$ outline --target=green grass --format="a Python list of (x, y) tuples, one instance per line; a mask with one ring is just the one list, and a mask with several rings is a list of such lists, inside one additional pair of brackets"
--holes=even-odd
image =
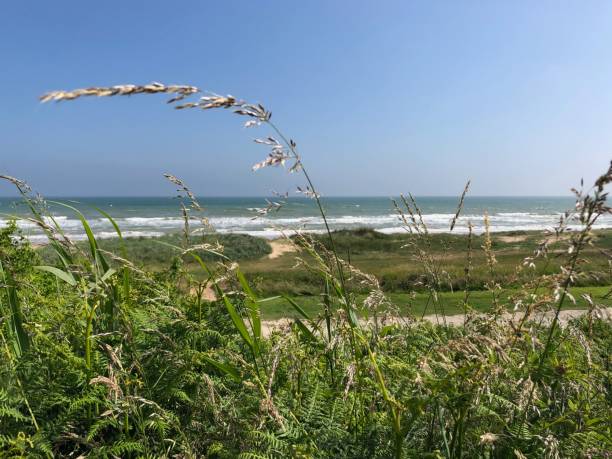
[[(419, 285), (423, 272), (421, 265), (406, 245), (415, 239), (407, 234), (384, 234), (368, 229), (335, 231), (334, 237), (339, 250), (359, 268), (378, 277), (387, 296), (403, 315), (410, 313), (417, 316), (434, 313), (434, 307), (429, 294)], [(215, 234), (191, 239), (193, 243), (220, 241), (225, 247), (225, 253), (229, 258), (241, 261), (241, 268), (261, 296), (288, 294), (313, 315), (321, 311), (320, 278), (302, 268), (294, 268), (296, 253), (288, 253), (274, 259), (266, 258), (271, 250), (268, 241), (247, 235), (235, 234)], [(440, 304), (446, 315), (463, 313), (465, 252), (468, 237), (464, 235), (435, 234), (430, 236), (429, 245), (431, 252), (454, 280), (451, 285), (443, 285), (439, 294)], [(518, 232), (493, 234), (493, 245), (498, 263), (495, 268), (498, 282), (509, 287), (501, 299), (516, 293), (515, 269), (531, 252), (541, 238), (541, 232)], [(125, 238), (125, 245), (129, 261), (149, 269), (162, 270), (169, 267), (177, 252), (166, 244), (181, 245), (183, 235), (173, 234), (157, 238)], [(566, 301), (565, 308), (585, 308), (585, 302), (581, 297), (581, 293), (591, 293), (594, 298), (600, 298), (609, 291), (610, 279), (605, 271), (607, 267), (605, 257), (596, 250), (586, 250), (589, 260), (588, 270), (602, 275), (581, 280), (584, 286), (573, 289), (577, 304)], [(474, 236), (472, 243), (474, 249), (472, 279), (468, 304), (475, 310), (487, 311), (491, 304), (491, 293), (483, 289), (490, 276), (481, 247), (483, 243), (482, 236)], [(275, 299), (262, 305), (262, 319), (269, 320), (295, 316), (295, 311), (285, 300)], [(612, 248), (612, 231), (598, 231), (596, 235), (598, 247)], [(99, 241), (102, 249), (116, 253), (121, 253), (118, 239)], [(190, 257), (184, 257), (189, 269), (198, 276), (204, 275)], [(51, 247), (38, 250), (48, 262), (52, 256)], [(214, 255), (199, 251), (204, 261), (217, 259)], [(558, 263), (553, 262), (545, 272), (558, 271)], [(327, 240), (315, 234), (314, 239), (325, 245)], [(598, 299), (601, 304), (612, 305), (612, 300)], [(358, 300), (362, 302), (366, 294), (358, 293)]]
[[(369, 229), (334, 231), (334, 238), (340, 254), (361, 270), (376, 276), (385, 292), (412, 292), (426, 289), (423, 285), (424, 265), (409, 244), (415, 241), (415, 237), (407, 234), (381, 234)], [(241, 263), (241, 268), (256, 287), (260, 294), (269, 296), (281, 294), (300, 295), (318, 295), (321, 290), (320, 278), (302, 267), (294, 268), (296, 253), (289, 253), (275, 259), (252, 259)], [(518, 276), (515, 269), (522, 264), (524, 258), (531, 255), (542, 237), (541, 232), (510, 232), (492, 234), (493, 248), (497, 261), (494, 270), (494, 281), (508, 288), (516, 288), (536, 273), (525, 270)], [(463, 235), (433, 234), (428, 237), (428, 250), (438, 266), (446, 273), (444, 282), (438, 288), (443, 291), (465, 290), (465, 269), (467, 262), (468, 237)], [(583, 252), (589, 263), (582, 268), (593, 275), (583, 277), (577, 280), (579, 286), (603, 286), (612, 283), (607, 258), (598, 248), (612, 248), (612, 231), (597, 231), (595, 236), (597, 247), (588, 248)], [(469, 290), (484, 290), (492, 277), (486, 262), (482, 236), (473, 236), (472, 266)], [(553, 256), (547, 267), (539, 266), (537, 275), (557, 273), (562, 259)], [(315, 240), (325, 245), (327, 240), (321, 236), (314, 236)], [(560, 244), (551, 246), (551, 251), (559, 251)]]
[[(407, 234), (384, 234), (368, 229), (335, 231), (334, 236), (339, 253), (360, 269), (377, 277), (383, 290), (388, 293), (410, 292), (423, 290), (422, 282), (424, 273), (422, 264), (409, 244), (414, 241), (414, 237)], [(320, 278), (301, 267), (295, 268), (295, 253), (288, 253), (272, 260), (266, 257), (271, 251), (268, 241), (264, 239), (242, 234), (215, 234), (199, 237), (193, 237), (191, 242), (195, 244), (220, 242), (225, 248), (224, 254), (230, 259), (240, 261), (242, 270), (260, 294), (266, 296), (282, 294), (298, 295), (318, 295), (321, 289)], [(518, 231), (492, 234), (493, 248), (498, 262), (495, 268), (495, 281), (509, 288), (518, 287), (526, 276), (516, 276), (516, 267), (521, 265), (524, 258), (530, 255), (542, 237), (542, 233)], [(442, 291), (465, 290), (466, 249), (468, 241), (467, 235), (432, 234), (428, 240), (428, 249), (437, 264), (443, 268), (451, 282), (445, 282), (438, 288)], [(183, 242), (181, 234), (172, 234), (156, 238), (125, 238), (125, 245), (128, 259), (137, 265), (158, 271), (169, 268), (178, 252), (166, 244), (181, 246)], [(607, 258), (597, 249), (591, 248), (584, 252), (589, 261), (585, 270), (595, 275), (578, 279), (578, 286), (604, 286), (612, 283), (608, 270)], [(475, 291), (484, 290), (491, 277), (482, 248), (483, 236), (473, 236), (472, 268), (469, 289)], [(612, 249), (612, 231), (600, 231), (596, 233), (597, 248)], [(102, 249), (117, 254), (121, 253), (121, 244), (116, 238), (98, 241)], [(559, 271), (559, 262), (553, 258), (549, 266), (540, 270), (538, 274), (549, 274)], [(38, 251), (46, 262), (55, 262), (51, 247), (43, 247)], [(195, 275), (203, 275), (190, 256), (183, 258)], [(219, 257), (199, 250), (199, 255), (205, 260), (213, 260)], [(315, 240), (323, 245), (327, 244), (326, 238), (314, 234)], [(81, 242), (80, 246), (86, 249), (86, 242)]]
[[(413, 315), (419, 317), (424, 314), (434, 314), (433, 302), (429, 293), (390, 293), (387, 298), (396, 306), (402, 315)], [(567, 298), (562, 309), (585, 309), (588, 305), (582, 294), (590, 294), (595, 303), (607, 306), (612, 306), (612, 298), (603, 298), (610, 291), (612, 286), (599, 286), (595, 287), (576, 287), (569, 290), (576, 300), (575, 304)], [(277, 298), (264, 302), (261, 307), (262, 319), (267, 320), (275, 320), (286, 317), (295, 318), (300, 316), (291, 305), (284, 298)], [(464, 292), (442, 292), (438, 294), (439, 302), (436, 306), (440, 314), (442, 306), (445, 315), (463, 314), (464, 310)], [(471, 308), (479, 312), (485, 312), (491, 309), (492, 301), (492, 293), (488, 291), (474, 291), (469, 294), (468, 304)], [(305, 311), (313, 316), (323, 311), (322, 298), (317, 296), (300, 296), (291, 298), (300, 305)], [(518, 294), (519, 290), (507, 290), (502, 293), (499, 298), (502, 303), (507, 300), (510, 296)], [(363, 302), (365, 295), (357, 295), (358, 304)]]

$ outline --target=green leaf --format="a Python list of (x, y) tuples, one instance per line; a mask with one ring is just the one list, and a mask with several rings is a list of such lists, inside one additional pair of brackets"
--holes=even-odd
[(318, 342), (317, 338), (311, 330), (305, 325), (303, 323), (300, 319), (295, 319), (294, 323), (300, 330), (307, 339), (314, 342)]
[(247, 307), (249, 308), (254, 338), (254, 343), (257, 348), (259, 348), (259, 344), (258, 342), (261, 337), (261, 328), (260, 307), (256, 296), (250, 287), (245, 277), (241, 271), (237, 269), (236, 273), (239, 281), (244, 291), (247, 295)]
[(274, 296), (261, 299), (258, 299), (258, 303), (260, 303), (260, 304), (276, 300), (282, 297), (279, 295), (275, 296)]
[(238, 313), (235, 308), (233, 304), (225, 294), (218, 287), (217, 293), (222, 296), (224, 303), (232, 321), (243, 339), (251, 349), (254, 349), (253, 341), (250, 336), (242, 318)]
[(34, 269), (51, 273), (61, 280), (62, 280), (72, 286), (76, 286), (77, 282), (73, 277), (72, 273), (64, 271), (58, 268), (51, 266), (42, 265), (40, 266), (34, 266)]
[(348, 311), (349, 323), (353, 328), (358, 326), (358, 319), (355, 310), (352, 306), (348, 305), (347, 307)]
[[(113, 218), (106, 212), (101, 209), (94, 207), (98, 212), (110, 221), (116, 232), (121, 243), (120, 247), (121, 255), (124, 259), (128, 258), (127, 252), (124, 239), (121, 231), (119, 226)], [(122, 270), (123, 278), (123, 295), (125, 300), (129, 301), (130, 285), (130, 271), (128, 267), (124, 266)]]
[(248, 296), (253, 299), (256, 299), (256, 296), (250, 287), (243, 273), (238, 269), (236, 272), (239, 281), (243, 289)]
[(282, 295), (283, 298), (291, 304), (296, 311), (306, 319), (308, 320), (312, 320), (311, 318), (301, 306), (291, 298), (285, 295)]
[(13, 342), (13, 347), (17, 356), (28, 350), (30, 344), (29, 337), (23, 327), (25, 319), (17, 293), (17, 289), (13, 277), (10, 272), (5, 271), (0, 261), (0, 278), (6, 290), (8, 303), (10, 310), (8, 323), (11, 333), (16, 338)]
[(226, 363), (222, 363), (207, 356), (202, 356), (203, 360), (229, 376), (233, 379), (238, 382), (242, 381), (239, 371), (234, 367)]
[(48, 201), (59, 205), (63, 206), (72, 210), (76, 213), (85, 231), (89, 244), (91, 253), (94, 260), (101, 268), (103, 272), (108, 270), (109, 266), (104, 257), (100, 254), (96, 240), (92, 230), (88, 222), (85, 217), (76, 207), (69, 205), (65, 203), (54, 201)]
[(100, 281), (104, 282), (105, 281), (109, 278), (116, 273), (116, 270), (112, 268), (109, 268), (100, 279)]
[[(114, 219), (106, 212), (102, 210), (97, 207), (94, 207), (97, 211), (110, 221), (110, 222), (115, 230), (120, 240), (123, 242), (123, 238), (122, 233), (118, 225)], [(122, 249), (124, 250), (126, 246), (122, 245)]]

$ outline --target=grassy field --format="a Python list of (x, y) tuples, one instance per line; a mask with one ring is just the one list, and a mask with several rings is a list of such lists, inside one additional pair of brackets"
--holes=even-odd
[[(428, 250), (447, 274), (448, 282), (442, 284), (435, 303), (422, 284), (423, 267), (410, 244), (415, 238), (407, 234), (384, 234), (366, 229), (338, 231), (334, 233), (337, 249), (357, 267), (378, 277), (389, 300), (401, 314), (423, 315), (443, 312), (447, 315), (464, 313), (466, 250), (468, 243), (468, 235), (435, 234), (429, 237)], [(224, 246), (224, 255), (241, 262), (241, 268), (261, 296), (289, 295), (307, 311), (314, 314), (321, 311), (321, 280), (302, 266), (296, 266), (296, 256), (309, 257), (297, 252), (286, 252), (272, 259), (268, 256), (271, 252), (270, 241), (246, 235), (234, 234), (210, 234), (203, 237), (192, 236), (192, 244), (219, 243)], [(540, 232), (513, 232), (492, 234), (493, 248), (497, 262), (494, 273), (498, 282), (507, 288), (499, 295), (502, 303), (518, 292), (516, 286), (528, 276), (515, 274), (525, 257), (529, 256), (542, 238)], [(603, 230), (596, 233), (597, 249), (586, 249), (584, 253), (589, 262), (586, 266), (587, 275), (571, 290), (577, 303), (567, 302), (565, 308), (586, 308), (582, 294), (589, 293), (598, 304), (612, 305), (612, 300), (603, 297), (610, 291), (607, 259), (601, 251), (612, 247), (612, 231)], [(128, 260), (143, 268), (161, 271), (170, 267), (179, 252), (169, 245), (180, 246), (184, 243), (181, 234), (153, 238), (127, 238), (125, 246)], [(478, 311), (488, 311), (494, 295), (484, 287), (491, 277), (483, 247), (483, 236), (472, 236), (472, 267), (468, 299), (468, 306)], [(262, 318), (269, 320), (295, 316), (295, 311), (284, 299), (280, 298), (262, 304)], [(100, 241), (101, 249), (119, 254), (122, 249), (118, 239)], [(198, 277), (204, 276), (200, 268), (190, 256), (182, 256), (188, 269)], [(558, 271), (560, 264), (553, 261), (549, 266), (540, 270), (539, 274)], [(53, 257), (49, 247), (40, 251), (47, 261)], [(212, 254), (198, 251), (205, 260), (220, 259)], [(366, 297), (366, 293), (357, 293), (357, 299), (360, 304)], [(324, 244), (326, 239), (314, 234), (315, 241)]]
[[(429, 251), (445, 273), (447, 281), (439, 287), (439, 305), (434, 305), (431, 296), (422, 285), (423, 267), (410, 244), (415, 238), (407, 234), (384, 234), (366, 229), (335, 231), (334, 236), (338, 250), (358, 268), (377, 277), (389, 299), (400, 313), (419, 315), (424, 313), (433, 314), (435, 308), (443, 309), (446, 315), (464, 312), (466, 251), (469, 236), (463, 235), (434, 234), (429, 237)], [(220, 244), (224, 246), (223, 254), (233, 260), (241, 261), (241, 268), (261, 296), (290, 295), (308, 311), (315, 313), (321, 310), (321, 286), (319, 277), (301, 266), (296, 266), (296, 256), (309, 258), (307, 254), (290, 251), (272, 259), (268, 256), (271, 252), (270, 241), (242, 234), (209, 234), (205, 236), (192, 236), (191, 244)], [(494, 273), (498, 282), (506, 287), (500, 298), (505, 300), (517, 292), (516, 286), (528, 277), (516, 273), (524, 258), (529, 256), (542, 238), (539, 232), (494, 233), (492, 240), (497, 262)], [(612, 301), (603, 297), (611, 289), (606, 256), (599, 250), (612, 248), (612, 231), (603, 230), (596, 233), (597, 249), (586, 249), (584, 253), (589, 262), (585, 269), (588, 275), (581, 279), (573, 290), (576, 303), (567, 303), (566, 308), (581, 308), (587, 306), (581, 294), (588, 293), (601, 304), (611, 305)], [(161, 271), (170, 267), (181, 251), (171, 246), (179, 247), (184, 243), (182, 234), (175, 234), (156, 238), (126, 238), (124, 247), (130, 261), (143, 268)], [(472, 241), (472, 265), (468, 306), (479, 311), (486, 311), (491, 305), (493, 294), (485, 289), (491, 274), (486, 262), (482, 237), (474, 235)], [(266, 303), (262, 310), (262, 317), (270, 320), (294, 316), (294, 310), (281, 298)], [(121, 254), (122, 244), (116, 239), (100, 240), (102, 250)], [(203, 273), (191, 256), (181, 256), (188, 269), (201, 279)], [(53, 251), (48, 247), (38, 250), (46, 261), (53, 261)], [(557, 272), (560, 265), (554, 261), (538, 274)], [(205, 260), (213, 260), (221, 258), (205, 251), (196, 251)], [(314, 241), (324, 244), (327, 239), (313, 234)], [(367, 294), (357, 293), (358, 301), (362, 302)], [(85, 242), (80, 244), (83, 249), (87, 246)]]
[[(385, 292), (404, 293), (420, 292), (427, 289), (423, 284), (424, 273), (423, 264), (413, 246), (415, 238), (408, 234), (384, 234), (368, 229), (334, 231), (335, 246), (343, 258), (363, 271), (376, 276)], [(232, 260), (240, 261), (242, 270), (261, 295), (290, 294), (299, 296), (320, 294), (320, 278), (301, 266), (296, 266), (296, 256), (309, 260), (308, 254), (290, 251), (272, 259), (267, 256), (271, 253), (270, 241), (248, 235), (215, 233), (202, 236), (191, 236), (189, 244), (219, 244), (223, 246), (223, 255)], [(526, 270), (516, 274), (525, 257), (531, 255), (544, 235), (540, 232), (522, 232), (496, 233), (492, 234), (492, 247), (497, 262), (492, 273), (496, 281), (509, 289), (516, 286), (533, 274)], [(153, 238), (126, 238), (124, 245), (117, 239), (100, 240), (99, 245), (102, 250), (119, 254), (125, 250), (128, 260), (149, 270), (162, 271), (168, 268), (179, 255), (184, 242), (182, 234), (172, 234)], [(457, 291), (466, 289), (465, 269), (467, 265), (468, 235), (431, 234), (428, 238), (428, 252), (443, 274), (444, 281), (438, 286), (440, 291)], [(589, 274), (577, 280), (578, 286), (605, 286), (612, 283), (612, 276), (604, 250), (612, 250), (612, 230), (595, 231), (594, 246), (583, 250), (587, 263), (583, 269)], [(482, 235), (474, 235), (472, 239), (471, 266), (468, 289), (472, 291), (484, 290), (491, 279), (491, 272), (486, 262)], [(550, 264), (537, 270), (539, 275), (558, 272), (561, 261), (551, 257)], [(189, 256), (181, 256), (182, 260), (195, 275), (202, 275), (196, 261)], [(49, 246), (40, 248), (39, 252), (45, 261), (54, 261), (54, 252)], [(195, 252), (205, 260), (220, 260), (214, 254), (200, 250)], [(313, 240), (325, 247), (326, 237), (314, 234)], [(77, 245), (86, 250), (87, 241)], [(558, 247), (551, 245), (551, 250), (554, 254)]]
[[(423, 264), (411, 243), (416, 239), (408, 234), (385, 235), (371, 230), (335, 231), (334, 236), (337, 249), (342, 256), (363, 271), (377, 276), (384, 292), (409, 292), (426, 290), (423, 280), (425, 275)], [(482, 248), (484, 236), (474, 236), (472, 242), (472, 263), (469, 286), (469, 290), (484, 290), (492, 277), (507, 288), (517, 287), (533, 274), (525, 270), (518, 274), (516, 269), (521, 266), (524, 258), (531, 255), (542, 238), (542, 233), (530, 232), (492, 234), (493, 249), (497, 261), (492, 275), (486, 261), (486, 255)], [(251, 259), (240, 265), (262, 295), (286, 294), (299, 295), (316, 295), (322, 290), (318, 276), (309, 272), (302, 267), (294, 268), (296, 253), (287, 253), (275, 259)], [(463, 290), (465, 286), (465, 270), (467, 263), (468, 236), (462, 235), (433, 234), (429, 238), (430, 245), (426, 249), (443, 274), (444, 280), (439, 286), (439, 290)], [(612, 248), (612, 231), (601, 231), (596, 233), (597, 248), (586, 248), (585, 255), (589, 262), (585, 269), (593, 275), (578, 279), (578, 285), (607, 285), (611, 283), (607, 257), (599, 250)], [(561, 261), (553, 258), (547, 266), (539, 268), (538, 275), (558, 272)], [(326, 238), (314, 235), (316, 241), (325, 244)], [(559, 247), (551, 246), (552, 252)]]

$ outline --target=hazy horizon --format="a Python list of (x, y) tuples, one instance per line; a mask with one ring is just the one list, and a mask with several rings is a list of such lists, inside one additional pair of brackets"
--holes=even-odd
[[(170, 194), (162, 195), (84, 195), (40, 195), (47, 199), (54, 199), (105, 198), (114, 199), (118, 198), (169, 199), (174, 199), (177, 197)], [(569, 191), (567, 194), (551, 195), (478, 195), (470, 194), (466, 195), (466, 199), (473, 198), (532, 198), (536, 199), (541, 198), (561, 198), (565, 199), (575, 197)], [(271, 194), (237, 195), (212, 195), (196, 194), (196, 199), (210, 198), (221, 199), (226, 198), (230, 199), (241, 198), (278, 198), (278, 196)], [(321, 196), (323, 200), (327, 198), (399, 198), (400, 194), (393, 195), (377, 194), (368, 195), (349, 194), (345, 195), (325, 195)], [(415, 198), (460, 198), (460, 193), (453, 195), (434, 195), (416, 194), (412, 193)], [(21, 195), (17, 194), (8, 194), (4, 195), (0, 195), (0, 199), (21, 199)], [(287, 199), (296, 199), (309, 200), (309, 197), (297, 195), (289, 195)], [(32, 190), (36, 193), (38, 190)], [(407, 195), (406, 192), (401, 194)]]

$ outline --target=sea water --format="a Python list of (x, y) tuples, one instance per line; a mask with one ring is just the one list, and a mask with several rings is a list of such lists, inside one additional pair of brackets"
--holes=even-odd
[[(199, 197), (199, 201), (203, 209), (203, 213), (191, 212), (192, 217), (206, 217), (215, 230), (222, 233), (243, 233), (269, 238), (296, 231), (323, 231), (324, 223), (313, 200), (308, 198), (268, 198), (276, 202), (285, 201), (280, 209), (261, 216), (255, 210), (266, 207), (266, 199), (261, 197)], [(97, 209), (107, 212), (116, 220), (125, 237), (155, 236), (182, 231), (184, 223), (179, 199), (166, 197), (89, 197), (85, 198), (55, 198), (76, 207), (85, 215), (98, 238), (117, 237), (112, 225)], [(467, 196), (453, 232), (466, 233), (470, 222), (475, 233), (484, 232), (484, 214), (488, 213), (491, 231), (543, 230), (555, 227), (563, 212), (574, 207), (574, 200), (570, 197), (473, 197)], [(393, 206), (391, 198), (381, 197), (322, 197), (329, 225), (333, 229), (350, 229), (367, 227), (385, 233), (406, 231)], [(448, 232), (458, 204), (457, 197), (417, 197), (416, 200), (430, 232)], [(49, 211), (68, 236), (76, 240), (86, 238), (81, 223), (73, 211), (49, 202)], [(27, 206), (17, 198), (0, 198), (0, 225), (4, 225), (11, 216), (28, 217)], [(18, 224), (33, 242), (43, 242), (45, 238), (32, 222), (21, 219)], [(612, 216), (603, 216), (598, 222), (597, 228), (612, 228)], [(190, 224), (197, 227), (198, 223), (195, 219)]]

